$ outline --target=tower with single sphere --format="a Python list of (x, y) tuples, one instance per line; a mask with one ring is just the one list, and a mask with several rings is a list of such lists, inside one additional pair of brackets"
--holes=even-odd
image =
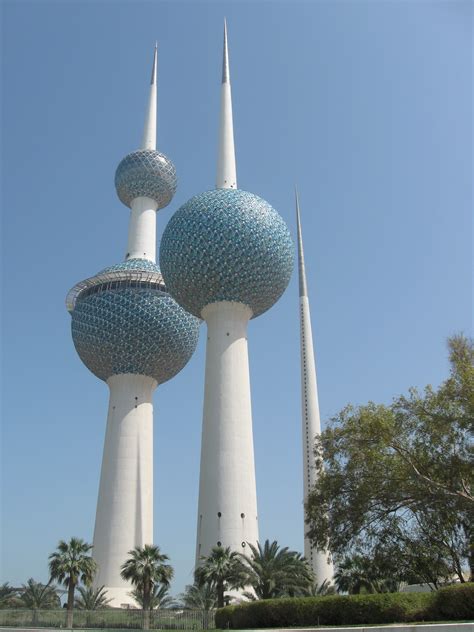
[(126, 261), (106, 268), (94, 276), (76, 284), (67, 295), (67, 306), (72, 318), (72, 337), (77, 352), (88, 369), (109, 386), (110, 396), (93, 542), (93, 556), (99, 567), (93, 584), (106, 587), (112, 606), (131, 604), (130, 585), (120, 577), (120, 568), (132, 547), (153, 543), (153, 393), (156, 387), (170, 379), (184, 367), (195, 350), (198, 338), (199, 320), (184, 310), (167, 292), (162, 275), (156, 263), (156, 211), (170, 203), (176, 189), (176, 174), (172, 162), (156, 149), (156, 94), (157, 52), (155, 47), (149, 102), (141, 148), (124, 157), (116, 172), (115, 183), (119, 199), (131, 209)]
[(258, 541), (258, 522), (247, 340), (247, 322), (269, 309), (281, 296), (288, 284), (293, 268), (293, 244), (286, 223), (266, 201), (254, 194), (237, 188), (227, 36), (224, 25), (224, 42), (218, 163), (216, 189), (196, 195), (181, 207), (171, 218), (163, 234), (160, 251), (160, 265), (169, 291), (181, 306), (207, 323), (207, 340), (196, 552), (196, 563), (216, 545), (244, 553), (247, 542), (254, 544)]
[[(306, 505), (309, 492), (316, 482), (317, 472), (313, 466), (314, 458), (313, 454), (315, 438), (321, 434), (321, 427), (314, 351), (305, 266), (298, 195), (296, 191), (296, 208), (298, 251), (300, 332), (301, 370), (302, 440), (303, 450), (303, 484), (304, 504)], [(324, 582), (332, 583), (334, 571), (330, 552), (317, 550), (312, 545), (304, 527), (304, 554), (312, 569), (317, 584), (321, 586)]]

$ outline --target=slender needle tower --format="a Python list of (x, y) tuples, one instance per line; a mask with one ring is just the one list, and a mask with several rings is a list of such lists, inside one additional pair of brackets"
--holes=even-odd
[[(321, 428), (312, 332), (306, 277), (302, 236), (298, 194), (296, 191), (296, 208), (298, 252), (300, 323), (301, 367), (302, 401), (303, 471), (304, 487), (304, 504), (308, 499), (308, 493), (315, 482), (317, 474), (315, 469), (312, 465), (314, 460), (313, 450), (315, 437), (321, 434)], [(316, 578), (316, 582), (320, 585), (325, 581), (332, 582), (333, 578), (333, 567), (329, 552), (315, 550), (311, 544), (305, 529), (304, 542), (304, 555), (309, 562)]]
[(77, 284), (68, 294), (67, 306), (72, 318), (72, 337), (80, 358), (95, 375), (106, 382), (110, 391), (108, 413), (93, 543), (93, 556), (98, 564), (95, 586), (105, 586), (114, 607), (134, 603), (129, 594), (132, 587), (120, 577), (120, 568), (132, 548), (153, 543), (153, 393), (158, 385), (170, 379), (184, 367), (194, 351), (198, 340), (199, 321), (181, 308), (168, 294), (160, 271), (155, 262), (156, 250), (156, 211), (170, 203), (176, 189), (176, 174), (172, 162), (156, 149), (156, 94), (157, 52), (155, 47), (149, 100), (141, 149), (126, 156), (120, 163), (114, 178), (119, 199), (131, 208), (126, 261), (104, 269), (95, 276)]
[(237, 188), (227, 34), (225, 27), (221, 97), (221, 110), (216, 189), (194, 196), (173, 215), (164, 231), (160, 252), (160, 263), (169, 291), (184, 308), (207, 322), (207, 339), (196, 556), (197, 563), (216, 546), (230, 547), (234, 551), (245, 552), (246, 542), (254, 544), (258, 541), (258, 526), (247, 337), (248, 321), (266, 311), (276, 302), (287, 287), (293, 268), (293, 244), (286, 224), (273, 208), (260, 197)]

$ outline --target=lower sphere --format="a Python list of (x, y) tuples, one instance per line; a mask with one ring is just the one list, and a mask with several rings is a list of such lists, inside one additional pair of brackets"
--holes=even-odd
[(159, 384), (169, 380), (184, 367), (192, 355), (197, 344), (200, 321), (184, 310), (165, 292), (137, 287), (107, 289), (89, 295), (78, 301), (72, 314), (72, 336), (77, 351), (84, 364), (99, 378), (106, 381), (111, 375), (131, 373), (153, 377)]

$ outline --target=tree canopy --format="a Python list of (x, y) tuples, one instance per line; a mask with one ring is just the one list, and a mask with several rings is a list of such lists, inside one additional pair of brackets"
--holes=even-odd
[(249, 598), (268, 599), (286, 596), (299, 596), (310, 592), (314, 580), (311, 570), (306, 561), (298, 552), (290, 550), (286, 547), (280, 548), (276, 540), (271, 543), (267, 538), (263, 546), (259, 543), (255, 545), (248, 543), (252, 556), (243, 558), (246, 568), (246, 585), (252, 587), (254, 593), (246, 593)]
[(193, 609), (209, 611), (215, 609), (217, 606), (217, 593), (215, 587), (211, 582), (200, 586), (196, 584), (186, 586), (184, 592), (179, 597), (182, 606), (187, 609)]
[(195, 570), (195, 578), (197, 586), (202, 586), (207, 585), (215, 589), (217, 596), (217, 607), (224, 607), (224, 595), (226, 590), (239, 589), (245, 587), (246, 575), (247, 571), (242, 561), (242, 556), (238, 553), (233, 551), (228, 547), (214, 546), (208, 556), (201, 559), (201, 565)]
[(34, 610), (60, 608), (60, 599), (55, 587), (49, 584), (44, 584), (40, 582), (36, 582), (33, 578), (29, 578), (27, 583), (22, 585), (21, 594), (18, 601), (22, 607)]
[(87, 586), (91, 585), (97, 569), (97, 564), (89, 554), (92, 549), (92, 545), (79, 538), (73, 537), (67, 542), (61, 540), (58, 545), (57, 550), (49, 556), (49, 568), (51, 580), (56, 580), (65, 585), (68, 589), (67, 610), (67, 627), (72, 627), (75, 589), (80, 582)]
[(150, 605), (155, 589), (155, 585), (168, 587), (174, 573), (173, 568), (167, 562), (169, 559), (167, 555), (162, 553), (157, 545), (145, 544), (143, 547), (137, 546), (129, 552), (129, 556), (121, 567), (121, 575), (123, 579), (130, 581), (135, 588), (134, 598), (139, 597), (144, 613), (143, 628), (148, 630), (150, 619)]
[(472, 524), (474, 515), (472, 437), (474, 426), (474, 345), (472, 340), (461, 335), (449, 339), (450, 376), (436, 389), (428, 385), (421, 393), (413, 387), (406, 396), (398, 396), (390, 406), (371, 403), (360, 406), (348, 406), (334, 417), (315, 445), (315, 465), (318, 475), (316, 484), (309, 495), (306, 510), (308, 533), (314, 545), (322, 551), (328, 547), (339, 560), (348, 555), (368, 555), (391, 575), (395, 574), (436, 584), (439, 578), (455, 575), (463, 582), (462, 566), (468, 558), (472, 576), (474, 571), (473, 532)]
[(90, 586), (85, 587), (79, 587), (78, 590), (80, 596), (75, 599), (75, 607), (81, 610), (93, 611), (109, 607), (111, 599), (107, 597), (107, 591), (104, 586), (96, 588)]

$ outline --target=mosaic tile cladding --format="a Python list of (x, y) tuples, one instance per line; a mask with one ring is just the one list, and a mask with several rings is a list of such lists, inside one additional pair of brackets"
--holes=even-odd
[[(133, 373), (152, 376), (159, 384), (169, 380), (183, 368), (193, 354), (198, 340), (200, 321), (183, 310), (167, 292), (142, 286), (135, 281), (133, 287), (121, 286), (110, 289), (105, 288), (95, 293), (78, 296), (72, 315), (72, 336), (77, 351), (81, 359), (96, 376), (103, 380), (115, 374)], [(100, 273), (130, 269), (135, 271), (142, 269), (159, 273), (159, 268), (154, 264), (145, 260), (131, 260), (108, 268)]]
[(199, 317), (205, 305), (219, 301), (236, 301), (246, 304), (252, 309), (254, 318), (269, 309), (278, 299), (287, 287), (293, 268), (294, 251), (291, 237), (287, 227), (280, 215), (265, 201), (252, 193), (236, 189), (217, 189), (194, 196), (172, 216), (163, 234), (160, 250), (160, 265), (168, 290), (185, 309)]
[(160, 268), (153, 262), (149, 260), (145, 259), (132, 258), (126, 261), (121, 262), (107, 267), (98, 273), (100, 275), (111, 272), (115, 272), (132, 270), (156, 272), (156, 273), (160, 274)]
[(155, 150), (138, 150), (129, 154), (120, 162), (115, 175), (115, 186), (119, 198), (125, 205), (130, 207), (132, 200), (141, 196), (148, 197), (156, 201), (159, 209), (164, 208), (171, 200), (176, 190), (177, 184), (176, 171), (172, 162), (163, 154)]

